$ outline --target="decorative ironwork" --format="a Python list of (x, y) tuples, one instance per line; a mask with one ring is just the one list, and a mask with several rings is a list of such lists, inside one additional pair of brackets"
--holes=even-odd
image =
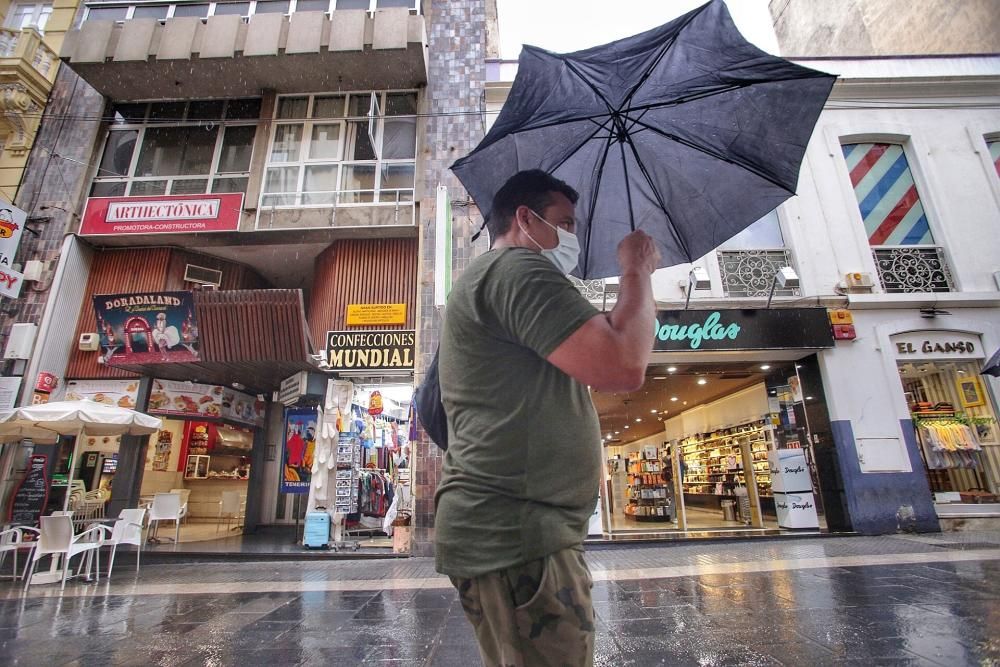
[(570, 280), (587, 300), (593, 303), (614, 303), (617, 299), (617, 291), (606, 290), (606, 281), (602, 279), (587, 280), (583, 280), (569, 275)]
[[(752, 249), (754, 250), (722, 251), (717, 252), (725, 296), (730, 297), (768, 297), (775, 274), (780, 268), (792, 266), (790, 251), (785, 249)], [(782, 288), (778, 285), (774, 292), (774, 296), (799, 296), (801, 291), (797, 288)]]
[(873, 247), (873, 253), (883, 290), (888, 293), (948, 292), (953, 290), (952, 278), (942, 249), (938, 247), (916, 246), (899, 246), (897, 247)]

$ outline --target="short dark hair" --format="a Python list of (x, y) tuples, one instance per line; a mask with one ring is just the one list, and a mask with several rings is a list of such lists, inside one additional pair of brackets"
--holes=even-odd
[(563, 181), (539, 169), (520, 171), (509, 178), (494, 196), (490, 213), (486, 224), (492, 240), (507, 233), (517, 208), (523, 205), (539, 213), (552, 203), (552, 193), (561, 193), (575, 205), (579, 197), (577, 191)]

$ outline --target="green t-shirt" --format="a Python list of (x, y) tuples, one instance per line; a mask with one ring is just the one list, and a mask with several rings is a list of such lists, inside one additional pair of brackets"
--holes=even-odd
[(448, 575), (471, 577), (536, 559), (583, 541), (597, 498), (600, 480), (601, 440), (599, 421), (587, 388), (544, 359), (591, 317), (600, 314), (546, 257), (521, 247), (490, 251), (471, 262), (450, 293), (441, 339), (439, 365), (442, 399), (448, 418), (449, 446), (444, 459), (443, 477), (436, 495), (435, 541), (437, 570)]

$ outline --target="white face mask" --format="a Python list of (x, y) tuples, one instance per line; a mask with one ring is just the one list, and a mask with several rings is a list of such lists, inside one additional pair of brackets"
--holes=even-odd
[(539, 249), (541, 254), (550, 260), (563, 274), (569, 274), (578, 264), (581, 251), (579, 241), (576, 235), (567, 231), (561, 227), (553, 225), (533, 210), (529, 209), (533, 215), (547, 225), (556, 230), (558, 238), (556, 247), (549, 249), (544, 248), (522, 227), (524, 233)]

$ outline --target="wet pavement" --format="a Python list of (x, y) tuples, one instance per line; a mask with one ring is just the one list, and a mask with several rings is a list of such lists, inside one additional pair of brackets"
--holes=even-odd
[[(591, 547), (587, 555), (594, 575), (598, 665), (947, 665), (1000, 665), (1000, 533), (951, 533), (923, 536), (821, 538)], [(410, 665), (463, 666), (480, 664), (473, 636), (448, 580), (434, 573), (431, 559), (332, 561), (171, 563), (144, 565), (136, 576), (131, 554), (119, 553), (112, 578), (95, 584), (73, 581), (61, 596), (57, 585), (36, 586), (26, 596), (11, 582), (0, 582), (0, 663), (42, 665)]]

